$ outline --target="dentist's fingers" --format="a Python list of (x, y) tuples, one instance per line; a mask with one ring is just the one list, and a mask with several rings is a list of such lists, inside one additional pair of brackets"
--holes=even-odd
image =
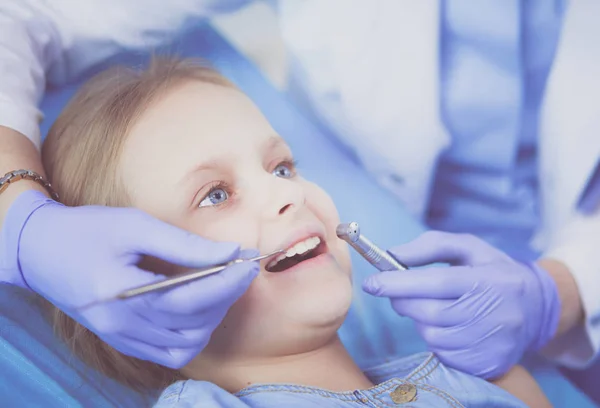
[(244, 262), (232, 266), (220, 272), (186, 284), (171, 289), (165, 292), (150, 294), (145, 303), (154, 310), (178, 315), (190, 315), (210, 309), (214, 310), (216, 305), (226, 305), (226, 310), (244, 294), (259, 271), (259, 262)]
[(136, 230), (152, 231), (147, 234), (132, 233), (128, 237), (132, 247), (142, 254), (150, 255), (174, 264), (191, 268), (200, 268), (232, 260), (239, 254), (240, 248), (239, 244), (230, 242), (215, 242), (169, 224), (140, 211), (131, 211), (132, 217), (136, 223)]
[(418, 298), (414, 299), (408, 298), (390, 298), (392, 307), (399, 315), (411, 318), (417, 322), (425, 324), (443, 327), (456, 325), (463, 321), (464, 317), (453, 306), (457, 300), (449, 299), (426, 299)]
[(86, 312), (86, 318), (91, 319), (96, 322), (95, 329), (99, 336), (124, 336), (137, 341), (156, 347), (179, 347), (183, 348), (192, 347), (196, 347), (202, 343), (206, 343), (205, 339), (209, 338), (212, 330), (208, 330), (202, 326), (202, 322), (198, 321), (195, 327), (189, 329), (175, 330), (171, 330), (162, 326), (154, 320), (151, 320), (147, 317), (140, 315), (130, 308), (125, 304), (118, 304), (112, 306), (111, 311), (119, 316), (119, 320), (110, 315), (106, 316), (106, 311), (100, 307), (93, 308)]
[(428, 269), (416, 270), (383, 272), (372, 275), (364, 281), (362, 287), (366, 292), (378, 297), (403, 298), (456, 299), (468, 292), (477, 281), (477, 276), (471, 267), (433, 267)]
[(211, 326), (216, 325), (224, 318), (231, 306), (229, 300), (225, 299), (221, 303), (215, 304), (203, 310), (199, 310), (192, 313), (174, 313), (151, 309), (149, 305), (147, 308), (141, 307), (136, 308), (136, 313), (146, 319), (151, 320), (153, 324), (171, 330), (182, 330), (197, 329), (206, 327), (207, 322), (212, 322)]
[[(506, 373), (506, 368), (499, 364), (490, 364), (490, 350), (486, 347), (476, 347), (478, 348), (448, 350), (444, 349), (430, 348), (430, 351), (434, 352), (441, 362), (458, 370), (488, 380), (497, 378)], [(505, 356), (510, 355), (510, 347), (507, 343), (499, 346), (496, 350), (498, 355)], [(518, 359), (511, 359), (511, 367), (518, 362)]]
[(475, 265), (504, 259), (508, 257), (499, 251), (490, 251), (490, 246), (479, 238), (468, 234), (456, 234), (437, 231), (428, 231), (409, 243), (391, 248), (387, 251), (398, 260), (412, 267), (426, 265), (436, 263), (448, 263), (452, 265)]
[(205, 329), (171, 330), (148, 323), (144, 326), (138, 325), (136, 330), (126, 331), (122, 334), (130, 339), (140, 341), (147, 344), (158, 347), (187, 348), (192, 347), (194, 348), (204, 346), (212, 333)]
[[(179, 293), (165, 296), (165, 292), (150, 293), (127, 300), (128, 304), (139, 315), (159, 326), (168, 329), (184, 330), (204, 327), (206, 321), (222, 320), (231, 305), (237, 300), (239, 293), (243, 294), (245, 285), (251, 283), (252, 275), (256, 273), (257, 263), (247, 263), (246, 266), (231, 268), (219, 273), (225, 275), (225, 279), (215, 279), (222, 284), (227, 285), (228, 279), (232, 284), (229, 290), (222, 290), (212, 284), (210, 277), (201, 278), (196, 285), (187, 284), (184, 295)], [(179, 301), (184, 302), (188, 293), (199, 303), (190, 302), (191, 308), (174, 308), (173, 298), (177, 299), (182, 295), (184, 300)], [(251, 249), (246, 249), (239, 252), (240, 259), (249, 259), (258, 255), (258, 251)]]
[[(506, 372), (506, 368), (498, 364), (490, 364), (490, 356), (489, 339), (496, 333), (491, 333), (481, 330), (473, 335), (466, 335), (464, 327), (443, 328), (432, 326), (417, 324), (416, 329), (427, 344), (430, 351), (435, 353), (442, 362), (457, 369), (485, 379), (496, 378)], [(518, 362), (518, 357), (514, 355), (510, 342), (507, 341), (497, 345), (492, 353), (509, 360), (511, 366)]]
[(411, 318), (417, 322), (422, 324), (443, 327), (458, 326), (475, 323), (484, 310), (486, 291), (477, 292), (473, 289), (456, 299), (401, 298), (390, 298), (393, 309), (401, 315)]
[(480, 343), (485, 342), (489, 335), (494, 333), (489, 333), (480, 325), (468, 328), (468, 335), (465, 336), (466, 326), (461, 326), (439, 327), (420, 323), (416, 323), (416, 328), (419, 333), (430, 349), (441, 350), (476, 349)]
[(200, 345), (204, 346), (211, 333), (207, 333), (207, 331), (202, 329), (182, 330), (171, 330), (149, 325), (145, 330), (136, 330), (135, 332), (125, 333), (126, 337), (158, 347), (193, 348), (199, 347)]
[[(142, 360), (151, 361), (170, 368), (178, 369), (184, 366), (192, 360), (202, 350), (200, 347), (186, 348), (172, 348), (158, 347), (125, 337), (121, 337), (110, 345), (122, 353)], [(104, 341), (107, 342), (103, 337), (99, 337)]]

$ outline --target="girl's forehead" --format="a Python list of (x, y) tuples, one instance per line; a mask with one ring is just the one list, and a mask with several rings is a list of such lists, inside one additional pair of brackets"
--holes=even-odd
[(144, 112), (137, 123), (133, 126), (126, 144), (123, 161), (136, 164), (136, 172), (154, 172), (158, 169), (174, 176), (181, 176), (197, 166), (209, 165), (227, 160), (231, 161), (230, 165), (247, 160), (262, 159), (270, 153), (290, 155), (289, 149), (284, 141), (277, 135), (268, 122), (250, 99), (237, 90), (208, 84), (191, 83), (167, 94)]
[(156, 138), (171, 139), (199, 137), (208, 144), (218, 145), (219, 141), (230, 143), (234, 141), (239, 144), (246, 142), (256, 142), (273, 132), (269, 123), (258, 109), (247, 96), (235, 89), (215, 85), (196, 82), (190, 82), (178, 87), (167, 93), (145, 111), (133, 129), (133, 133), (140, 129), (144, 134), (152, 133)]
[(238, 90), (215, 85), (196, 82), (190, 82), (178, 87), (167, 93), (146, 110), (132, 129), (131, 134), (132, 141), (149, 145), (151, 140), (153, 146), (160, 147), (182, 144), (184, 148), (199, 143), (205, 144), (206, 149), (226, 146), (232, 149), (236, 147), (248, 148), (250, 146), (260, 144), (274, 132), (269, 123), (251, 100)]

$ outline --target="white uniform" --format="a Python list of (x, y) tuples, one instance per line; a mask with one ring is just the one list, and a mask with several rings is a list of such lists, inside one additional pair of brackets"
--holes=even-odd
[[(295, 1), (281, 0), (279, 4), (282, 28), (286, 42), (311, 81), (304, 84), (311, 102), (343, 140), (361, 154), (364, 165), (381, 183), (397, 195), (416, 216), (424, 214), (437, 157), (450, 139), (440, 119), (438, 88), (438, 2), (431, 0), (413, 2), (382, 0), (374, 7), (372, 2), (363, 0)], [(582, 366), (600, 349), (600, 263), (594, 253), (600, 246), (600, 213), (581, 215), (575, 209), (578, 198), (600, 156), (600, 81), (597, 74), (600, 70), (600, 27), (594, 19), (600, 14), (600, 4), (591, 2), (571, 2), (566, 16), (560, 44), (550, 77), (544, 105), (540, 136), (540, 165), (543, 219), (535, 244), (549, 256), (561, 260), (569, 266), (579, 286), (587, 316), (586, 324), (551, 345), (547, 351), (566, 366)], [(92, 2), (61, 0), (48, 2), (29, 0), (3, 0), (0, 8), (0, 124), (19, 131), (40, 146), (38, 104), (47, 82), (54, 85), (63, 84), (94, 64), (125, 49), (138, 49), (158, 45), (187, 25), (205, 17), (237, 7), (247, 1), (157, 0), (109, 0)], [(369, 109), (364, 98), (377, 100), (389, 109)], [(394, 182), (399, 176), (407, 182), (400, 185)], [(410, 138), (391, 137), (398, 134), (411, 134)], [(340, 96), (334, 100), (328, 97), (332, 92)]]

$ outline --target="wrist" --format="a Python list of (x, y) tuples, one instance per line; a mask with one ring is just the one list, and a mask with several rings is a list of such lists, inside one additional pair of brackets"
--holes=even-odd
[[(39, 152), (28, 138), (14, 130), (0, 125), (0, 177), (9, 172), (19, 169), (29, 169), (45, 177)], [(43, 187), (34, 181), (24, 179), (13, 184), (0, 194), (0, 229), (1, 229), (10, 208), (17, 198), (24, 192), (30, 190), (35, 190), (41, 192), (46, 195), (48, 194)]]
[(20, 195), (28, 191), (36, 191), (41, 193), (48, 197), (49, 197), (49, 193), (40, 185), (34, 181), (26, 180), (20, 180), (19, 182), (12, 185), (1, 194), (0, 195), (0, 228), (2, 227), (8, 216), (9, 210)]
[(35, 190), (42, 193), (47, 197), (50, 198), (50, 194), (45, 188), (35, 181), (23, 179), (16, 183), (11, 184), (10, 188), (7, 188), (0, 196), (0, 203), (8, 209), (12, 205), (19, 195), (27, 191), (31, 190)]
[(537, 265), (546, 271), (555, 284), (561, 305), (557, 329), (555, 335), (557, 337), (569, 331), (584, 321), (584, 310), (579, 291), (576, 282), (569, 269), (565, 264), (557, 260), (545, 258), (538, 261)]
[(26, 191), (21, 192), (10, 207), (7, 213), (6, 219), (1, 230), (0, 249), (0, 282), (4, 282), (25, 288), (30, 288), (27, 282), (21, 266), (19, 255), (22, 250), (21, 243), (25, 228), (29, 224), (33, 214), (39, 209), (49, 203), (55, 203), (43, 193), (32, 189), (26, 189)]

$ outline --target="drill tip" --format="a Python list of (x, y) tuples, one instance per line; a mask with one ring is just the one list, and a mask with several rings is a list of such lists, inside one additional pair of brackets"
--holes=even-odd
[(348, 241), (356, 242), (360, 236), (360, 228), (358, 222), (352, 222), (348, 223), (342, 223), (337, 226), (336, 231), (338, 238)]

